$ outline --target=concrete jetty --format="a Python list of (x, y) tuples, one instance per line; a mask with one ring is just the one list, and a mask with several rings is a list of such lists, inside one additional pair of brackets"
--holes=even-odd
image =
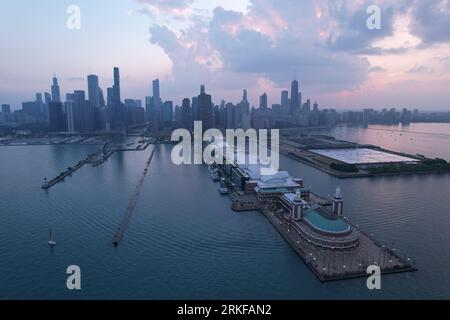
[(69, 167), (59, 175), (51, 180), (47, 182), (43, 182), (45, 183), (40, 187), (45, 190), (49, 189), (58, 183), (63, 181), (65, 178), (81, 168), (86, 164), (91, 162), (94, 159), (100, 155), (102, 151), (97, 151), (97, 152), (91, 155), (89, 155), (86, 159), (82, 160), (72, 167)]
[(139, 180), (125, 213), (124, 217), (121, 223), (113, 237), (112, 241), (113, 245), (117, 247), (119, 243), (122, 239), (130, 220), (136, 205), (146, 176), (155, 151), (154, 149), (153, 149), (146, 164), (145, 168), (140, 179)]

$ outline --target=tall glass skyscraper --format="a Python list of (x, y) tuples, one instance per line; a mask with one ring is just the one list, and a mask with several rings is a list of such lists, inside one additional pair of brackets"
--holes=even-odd
[(88, 97), (89, 101), (94, 107), (99, 108), (100, 106), (100, 95), (99, 80), (97, 75), (91, 74), (92, 75), (88, 75), (87, 79), (88, 85)]
[(121, 102), (120, 83), (120, 76), (119, 69), (120, 68), (116, 67), (114, 69), (114, 76), (113, 95), (113, 100), (114, 104), (119, 105)]
[(161, 111), (161, 103), (160, 90), (160, 86), (159, 79), (154, 79), (152, 85), (153, 83), (153, 106), (156, 111)]
[(299, 84), (297, 80), (293, 80), (291, 86), (291, 106), (290, 104), (291, 110), (291, 114), (295, 114), (296, 111), (300, 108), (299, 89)]
[(53, 83), (51, 87), (52, 99), (53, 102), (61, 102), (60, 89), (59, 84), (58, 86), (58, 81), (55, 75), (53, 78)]

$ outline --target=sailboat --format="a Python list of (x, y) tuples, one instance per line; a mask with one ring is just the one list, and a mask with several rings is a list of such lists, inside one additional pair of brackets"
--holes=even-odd
[(54, 246), (56, 245), (56, 241), (53, 239), (52, 235), (52, 231), (50, 228), (49, 233), (49, 238), (48, 243), (50, 246)]

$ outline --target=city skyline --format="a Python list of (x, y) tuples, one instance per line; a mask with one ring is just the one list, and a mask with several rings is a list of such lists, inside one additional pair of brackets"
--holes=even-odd
[[(58, 3), (22, 1), (6, 4), (0, 19), (4, 49), (4, 54), (0, 64), (2, 70), (0, 90), (1, 102), (18, 109), (22, 101), (30, 100), (34, 93), (47, 91), (48, 79), (54, 71), (58, 75), (62, 96), (77, 89), (86, 89), (85, 74), (95, 74), (99, 77), (100, 87), (105, 88), (114, 80), (109, 70), (116, 64), (123, 70), (123, 96), (143, 99), (151, 93), (151, 79), (158, 78), (166, 83), (160, 94), (180, 103), (203, 82), (213, 96), (236, 102), (240, 100), (243, 88), (248, 88), (250, 104), (257, 106), (261, 95), (267, 93), (269, 107), (279, 101), (279, 92), (289, 87), (291, 78), (298, 78), (302, 91), (327, 108), (345, 109), (397, 107), (418, 108), (425, 111), (449, 109), (450, 96), (447, 89), (450, 68), (449, 39), (445, 32), (449, 19), (448, 2), (433, 0), (420, 2), (414, 1), (374, 1), (381, 6), (382, 30), (367, 30), (365, 24), (368, 1), (331, 4), (325, 1), (285, 2), (265, 1), (232, 1), (225, 4), (221, 1), (143, 1), (129, 0), (106, 5), (101, 1), (62, 1)], [(79, 5), (81, 12), (81, 30), (66, 29), (67, 9), (68, 4)], [(43, 12), (50, 17), (45, 22), (30, 18)], [(16, 37), (6, 37), (14, 25)], [(433, 21), (434, 28), (426, 28), (427, 21)], [(89, 54), (80, 48), (90, 48)], [(105, 51), (113, 43), (114, 49)], [(46, 37), (34, 37), (38, 33)]]

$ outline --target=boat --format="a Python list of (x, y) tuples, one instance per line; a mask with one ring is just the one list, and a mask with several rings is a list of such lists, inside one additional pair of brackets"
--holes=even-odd
[(217, 170), (215, 169), (210, 168), (210, 173), (211, 179), (215, 182), (221, 181), (220, 180), (220, 175), (219, 175)]
[(49, 233), (49, 238), (48, 243), (50, 246), (54, 246), (56, 245), (56, 241), (53, 239), (52, 235), (52, 231), (50, 228)]
[(224, 179), (222, 177), (222, 179), (219, 185), (218, 190), (220, 194), (228, 194), (229, 191), (227, 187)]

